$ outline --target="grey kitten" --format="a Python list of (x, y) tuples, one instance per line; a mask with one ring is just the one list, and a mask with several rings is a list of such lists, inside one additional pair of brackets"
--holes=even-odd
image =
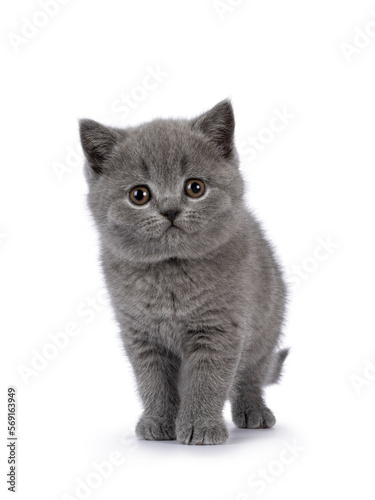
[(226, 99), (206, 113), (192, 120), (158, 119), (140, 126), (121, 129), (104, 126), (92, 120), (80, 120), (81, 141), (86, 158), (85, 173), (89, 187), (88, 202), (100, 234), (102, 266), (126, 352), (134, 370), (144, 411), (135, 429), (138, 437), (149, 440), (178, 440), (185, 444), (222, 444), (229, 437), (222, 414), (225, 401), (230, 399), (234, 424), (241, 428), (266, 428), (275, 425), (275, 417), (263, 401), (263, 387), (278, 381), (287, 349), (277, 350), (285, 310), (285, 287), (279, 267), (258, 223), (244, 206), (244, 185), (234, 144), (234, 117), (231, 103)]

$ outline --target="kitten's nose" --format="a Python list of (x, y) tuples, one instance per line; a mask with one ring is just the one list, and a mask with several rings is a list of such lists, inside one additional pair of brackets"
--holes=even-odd
[(172, 224), (176, 216), (179, 212), (178, 210), (168, 210), (164, 212), (163, 211), (163, 215), (169, 219)]

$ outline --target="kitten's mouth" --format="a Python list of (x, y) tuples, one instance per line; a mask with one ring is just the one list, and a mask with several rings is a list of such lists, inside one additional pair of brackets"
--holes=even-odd
[(174, 233), (183, 232), (181, 228), (173, 223), (172, 223), (167, 227), (165, 232), (168, 233), (172, 234)]

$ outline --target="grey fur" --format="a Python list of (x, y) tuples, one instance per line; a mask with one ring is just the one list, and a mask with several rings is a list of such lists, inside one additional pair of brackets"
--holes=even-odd
[[(225, 401), (230, 398), (234, 423), (239, 427), (250, 428), (271, 427), (276, 420), (263, 401), (263, 387), (278, 380), (287, 351), (278, 349), (285, 308), (285, 285), (273, 252), (254, 216), (245, 208), (243, 180), (240, 173), (238, 156), (233, 143), (234, 119), (231, 103), (227, 99), (194, 120), (158, 119), (140, 126), (124, 129), (105, 127), (91, 120), (80, 120), (81, 141), (86, 157), (85, 172), (89, 187), (88, 203), (100, 234), (102, 266), (126, 352), (134, 370), (144, 411), (135, 429), (140, 438), (154, 440), (176, 439), (185, 444), (222, 444), (229, 437), (222, 414)], [(147, 186), (151, 192), (151, 200), (141, 207), (131, 202), (128, 192), (136, 186)], [(207, 189), (200, 198), (189, 198), (184, 189), (185, 181), (195, 178), (203, 180)], [(170, 228), (171, 220), (163, 214), (168, 211), (179, 211), (174, 221), (178, 228)]]

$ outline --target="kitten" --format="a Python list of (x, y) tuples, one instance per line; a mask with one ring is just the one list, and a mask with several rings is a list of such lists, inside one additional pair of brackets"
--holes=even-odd
[(285, 305), (285, 286), (272, 250), (258, 223), (244, 205), (244, 185), (234, 144), (234, 117), (231, 103), (225, 99), (206, 113), (192, 120), (158, 119), (140, 126), (121, 129), (104, 126), (92, 120), (80, 120), (81, 141), (86, 158), (85, 173), (89, 188), (88, 203), (100, 234), (102, 266), (126, 352), (134, 370), (144, 410), (135, 430), (139, 438), (150, 440), (178, 440), (185, 444), (220, 444), (229, 437), (222, 415), (225, 401), (230, 399), (234, 424), (241, 428), (266, 428), (275, 425), (275, 417), (263, 401), (263, 387), (278, 381), (287, 349), (278, 350)]

